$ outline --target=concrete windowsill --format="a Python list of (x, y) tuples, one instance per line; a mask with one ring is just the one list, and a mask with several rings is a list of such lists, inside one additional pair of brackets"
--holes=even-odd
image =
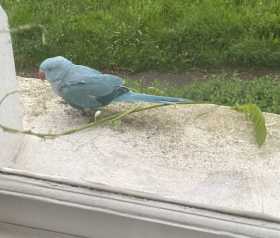
[[(241, 116), (222, 106), (207, 119), (208, 124), (200, 118), (196, 123), (192, 123), (199, 113), (209, 109), (213, 110), (213, 105), (200, 106), (183, 108), (179, 110), (154, 112), (127, 120), (123, 128), (104, 127), (51, 141), (43, 141), (37, 138), (8, 133), (0, 131), (0, 237), (18, 237), (35, 236), (38, 231), (41, 237), (106, 237), (135, 238), (142, 237), (161, 238), (201, 237), (205, 238), (224, 237), (280, 237), (279, 185), (278, 181), (280, 164), (278, 160), (280, 154), (278, 137), (280, 120), (276, 115), (268, 115), (271, 132), (268, 143), (260, 150), (256, 147), (253, 137), (248, 134), (248, 123), (241, 120)], [(60, 129), (77, 126), (87, 121), (76, 112), (69, 109), (50, 94), (48, 87), (30, 79), (21, 79), (19, 83), (20, 88), (25, 87), (30, 90), (25, 94), (17, 95), (10, 96), (0, 108), (0, 122), (10, 127), (20, 129), (26, 125), (35, 129)], [(0, 97), (18, 88), (11, 42), (6, 15), (0, 6)], [(223, 136), (230, 131), (229, 136)]]

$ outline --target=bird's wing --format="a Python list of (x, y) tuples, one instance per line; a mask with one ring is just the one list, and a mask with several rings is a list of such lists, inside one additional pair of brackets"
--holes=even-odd
[(101, 72), (92, 68), (86, 66), (80, 65), (73, 65), (73, 70), (82, 74), (102, 74)]
[[(87, 86), (90, 90), (90, 95), (98, 97), (105, 96), (111, 93), (117, 88), (123, 85), (123, 83), (122, 79), (117, 76), (108, 74), (75, 74), (75, 72), (67, 79), (65, 79), (63, 85), (66, 87), (71, 87), (75, 85), (79, 85), (79, 87), (87, 89)], [(84, 85), (85, 87), (81, 86)]]
[(77, 84), (64, 87), (63, 86), (62, 92), (62, 96), (64, 100), (72, 106), (79, 109), (93, 108), (97, 108), (102, 106), (100, 102), (97, 101), (95, 94), (96, 89), (93, 84), (84, 84), (80, 83), (82, 84)]

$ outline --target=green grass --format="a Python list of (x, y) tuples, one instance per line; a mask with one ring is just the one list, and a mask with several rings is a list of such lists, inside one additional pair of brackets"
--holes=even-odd
[(164, 84), (161, 82), (153, 82), (149, 87), (141, 88), (141, 82), (127, 80), (127, 85), (136, 91), (158, 95), (162, 95), (180, 97), (192, 99), (197, 102), (205, 102), (223, 105), (233, 106), (250, 103), (258, 105), (262, 111), (280, 114), (280, 83), (279, 79), (269, 76), (259, 77), (254, 80), (246, 80), (242, 79), (237, 75), (224, 74), (222, 75), (212, 75), (207, 81), (196, 81), (179, 87), (171, 84)]
[[(32, 28), (28, 30), (14, 32), (12, 36), (14, 46), (17, 69), (26, 71), (38, 66), (41, 61), (47, 57), (62, 55), (77, 63), (91, 66), (98, 69), (140, 71), (153, 70), (168, 71), (187, 70), (194, 67), (207, 68), (228, 66), (233, 67), (267, 67), (272, 68), (280, 66), (280, 1), (266, 0), (129, 0), (0, 0), (0, 4), (5, 8), (9, 16), (11, 28), (15, 29), (25, 25), (43, 25), (46, 29), (46, 45), (42, 44), (42, 37), (40, 28)], [(263, 110), (269, 112), (280, 113), (280, 87), (279, 82), (271, 77), (260, 77), (254, 80), (242, 80), (237, 76), (225, 75), (213, 75), (210, 80), (194, 82), (180, 87), (172, 86), (172, 82), (168, 85), (158, 82), (153, 83), (154, 87), (142, 89), (139, 82), (129, 81), (129, 85), (139, 91), (156, 94), (190, 98), (196, 100), (231, 106), (246, 103), (255, 103)]]
[(194, 67), (247, 66), (277, 67), (280, 63), (280, 1), (274, 0), (145, 0), (15, 0), (0, 0), (0, 4), (5, 8), (10, 18), (10, 23), (13, 28), (28, 24), (43, 24), (47, 30), (46, 38), (48, 44), (42, 45), (40, 30), (35, 28), (13, 34), (13, 40), (17, 65), (18, 69), (34, 68), (46, 57), (58, 55), (64, 55), (77, 63), (89, 65), (101, 69), (125, 69), (135, 71), (154, 70), (184, 70)]

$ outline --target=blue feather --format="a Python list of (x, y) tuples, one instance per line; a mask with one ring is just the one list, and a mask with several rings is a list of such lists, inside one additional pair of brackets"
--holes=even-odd
[(192, 101), (187, 99), (152, 95), (130, 92), (127, 88), (123, 86), (123, 82), (121, 78), (117, 76), (108, 74), (104, 74), (94, 69), (80, 65), (76, 65), (63, 57), (59, 56), (57, 57), (49, 58), (43, 61), (40, 66), (40, 71), (44, 72), (47, 79), (50, 83), (55, 93), (63, 98), (68, 103), (72, 106), (79, 109), (97, 109), (113, 102), (131, 102), (129, 103), (137, 102), (160, 103), (167, 104), (172, 103), (189, 103)]
[(157, 103), (161, 103), (166, 104), (171, 103), (169, 104), (176, 103), (190, 103), (193, 101), (186, 99), (173, 97), (159, 96), (151, 95), (147, 94), (137, 93), (131, 92), (129, 91), (117, 97), (112, 101), (117, 102), (128, 102), (133, 103), (138, 102)]

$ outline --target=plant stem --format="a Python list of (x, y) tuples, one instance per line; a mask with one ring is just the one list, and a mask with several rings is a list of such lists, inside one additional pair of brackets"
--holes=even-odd
[[(0, 127), (3, 131), (11, 133), (29, 135), (38, 137), (44, 139), (53, 139), (61, 136), (73, 134), (84, 130), (87, 129), (95, 127), (98, 125), (103, 124), (107, 122), (113, 122), (121, 119), (131, 114), (147, 110), (149, 110), (166, 106), (177, 105), (175, 104), (154, 104), (156, 105), (152, 105), (141, 107), (138, 105), (134, 107), (123, 112), (120, 112), (114, 113), (101, 119), (97, 121), (91, 122), (89, 123), (76, 128), (70, 129), (63, 132), (57, 133), (42, 133), (36, 132), (29, 130), (20, 130), (13, 128), (8, 127), (0, 123)], [(18, 91), (14, 91), (7, 93), (0, 101), (0, 106), (7, 98), (7, 97), (11, 95), (20, 92)], [(191, 104), (189, 103), (179, 103), (182, 104)]]

